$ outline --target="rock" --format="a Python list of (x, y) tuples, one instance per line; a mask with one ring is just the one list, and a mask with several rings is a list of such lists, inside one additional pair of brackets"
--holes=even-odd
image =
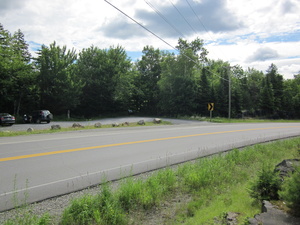
[(162, 123), (161, 122), (161, 119), (157, 118), (156, 117), (153, 121), (153, 123), (158, 124)]
[(61, 128), (61, 126), (59, 125), (52, 125), (51, 128), (51, 130), (60, 130)]
[(99, 122), (98, 122), (94, 124), (94, 127), (97, 128), (101, 128), (102, 124)]
[(288, 159), (283, 161), (277, 165), (276, 166), (274, 172), (279, 172), (279, 174), (282, 180), (284, 180), (285, 177), (289, 177), (289, 174), (294, 172), (295, 170), (295, 166), (300, 166), (300, 160), (298, 159)]
[(84, 126), (82, 126), (82, 125), (78, 123), (74, 123), (72, 126), (72, 128), (84, 128)]
[(271, 203), (267, 201), (263, 201), (262, 212), (262, 213), (257, 215), (253, 218), (249, 219), (249, 224), (252, 225), (261, 225), (259, 224), (270, 225), (278, 224), (283, 225), (299, 225), (300, 223), (300, 218), (297, 218), (290, 215), (274, 207)]
[(126, 123), (122, 123), (122, 126), (129, 126), (129, 122), (124, 122)]
[(29, 128), (28, 127), (27, 132), (33, 132), (35, 130), (33, 128)]
[(113, 122), (112, 127), (119, 127), (119, 123), (114, 123)]
[(144, 120), (140, 120), (140, 122), (139, 120), (137, 124), (140, 125), (145, 125), (145, 124)]
[(240, 213), (232, 212), (228, 212), (226, 220), (227, 220), (227, 225), (236, 225), (238, 224), (237, 217), (238, 217)]

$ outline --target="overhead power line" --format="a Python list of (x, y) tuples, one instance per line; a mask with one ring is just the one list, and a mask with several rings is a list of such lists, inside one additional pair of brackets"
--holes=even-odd
[(195, 33), (197, 33), (195, 29), (193, 27), (188, 21), (185, 17), (176, 6), (176, 4), (175, 6), (171, 0), (169, 0), (170, 2), (177, 11), (189, 26)]
[[(106, 0), (103, 0), (107, 3), (120, 12), (128, 18), (137, 24), (150, 33), (159, 39), (167, 45), (177, 51), (180, 52), (180, 50), (170, 44), (162, 38), (160, 37), (156, 34), (140, 23), (118, 8)], [(197, 65), (199, 66), (199, 64), (194, 60), (188, 56), (186, 54), (182, 53), (184, 56), (193, 62)]]
[[(162, 38), (160, 37), (156, 34), (143, 25), (133, 18), (117, 7), (113, 5), (113, 4), (106, 0), (103, 0), (107, 3), (121, 13), (134, 22), (150, 33), (157, 38), (173, 49), (179, 52), (180, 52), (180, 50), (170, 44)], [(200, 67), (199, 63), (191, 58), (187, 55), (182, 52), (181, 53), (181, 54), (191, 61), (195, 63), (196, 65)], [(217, 74), (213, 73), (210, 70), (209, 72), (226, 81), (230, 81), (229, 80), (222, 77)]]
[(152, 9), (154, 11), (167, 23), (170, 25), (168, 26), (171, 26), (180, 36), (184, 37), (184, 34), (177, 29), (162, 13), (150, 3), (148, 1), (144, 0)]

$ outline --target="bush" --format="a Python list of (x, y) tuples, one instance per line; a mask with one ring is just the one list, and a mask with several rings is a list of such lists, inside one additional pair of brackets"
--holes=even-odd
[(72, 201), (70, 206), (64, 211), (62, 219), (62, 224), (78, 224), (87, 225), (91, 224), (94, 220), (94, 215), (96, 215), (97, 209), (95, 199), (92, 195), (86, 195), (81, 198), (76, 199)]
[(123, 211), (116, 200), (108, 185), (109, 184), (104, 184), (100, 187), (102, 189), (100, 194), (95, 196), (87, 195), (72, 201), (70, 206), (64, 211), (62, 218), (62, 224), (65, 225), (71, 224), (74, 225), (107, 224), (112, 225), (117, 224), (119, 225), (128, 223), (127, 222)]
[(280, 198), (284, 201), (286, 201), (288, 206), (294, 210), (292, 211), (298, 212), (298, 215), (300, 215), (300, 171), (300, 167), (297, 167), (294, 172), (289, 179), (288, 177), (284, 182), (282, 186), (282, 191), (279, 192)]
[(278, 200), (279, 196), (278, 197), (278, 192), (280, 188), (281, 182), (279, 175), (272, 170), (271, 169), (269, 165), (263, 165), (262, 169), (258, 172), (258, 177), (255, 181), (251, 183), (249, 191), (250, 196), (255, 199), (262, 201), (263, 200)]

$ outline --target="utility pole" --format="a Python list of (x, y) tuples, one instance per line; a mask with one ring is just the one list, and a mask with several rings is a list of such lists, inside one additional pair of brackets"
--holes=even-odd
[(228, 89), (229, 93), (228, 94), (229, 98), (228, 103), (228, 118), (230, 121), (231, 117), (231, 67), (229, 67), (228, 80), (229, 85)]

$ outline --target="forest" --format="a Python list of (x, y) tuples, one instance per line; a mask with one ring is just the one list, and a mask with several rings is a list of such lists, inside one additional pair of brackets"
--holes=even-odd
[[(161, 116), (190, 116), (197, 115), (203, 117), (209, 116), (207, 103), (214, 103), (213, 116), (237, 118), (248, 117), (270, 118), (275, 119), (283, 118), (287, 119), (300, 118), (300, 73), (294, 75), (294, 79), (285, 79), (278, 72), (276, 65), (272, 64), (263, 72), (249, 67), (246, 71), (239, 65), (231, 65), (221, 60), (212, 60), (207, 57), (208, 53), (204, 46), (204, 41), (198, 38), (190, 42), (180, 38), (176, 47), (178, 53), (172, 53), (156, 49), (152, 46), (145, 46), (142, 51), (142, 57), (133, 63), (122, 46), (111, 46), (106, 49), (100, 49), (95, 45), (77, 52), (64, 46), (59, 46), (55, 41), (48, 46), (44, 45), (36, 52), (35, 57), (31, 55), (23, 33), (20, 29), (12, 34), (0, 23), (0, 112), (11, 113), (17, 117), (37, 109), (48, 109), (55, 115), (66, 115), (69, 109), (72, 116), (86, 118), (123, 114), (130, 110), (144, 115)], [(229, 102), (231, 107), (229, 116)]]

